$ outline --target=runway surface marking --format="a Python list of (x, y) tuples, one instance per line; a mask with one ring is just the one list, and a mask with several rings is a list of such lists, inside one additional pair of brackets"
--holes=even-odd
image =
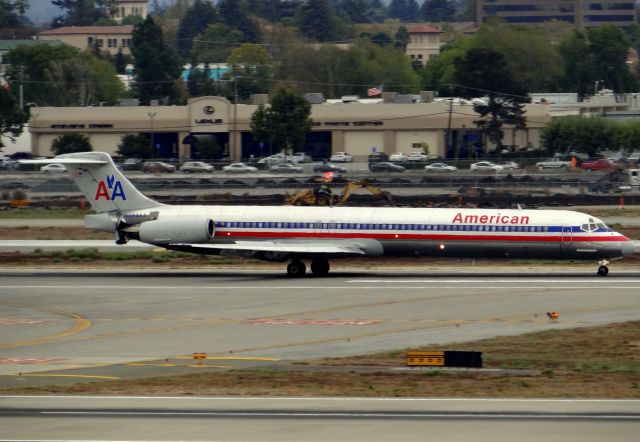
[(99, 395), (15, 395), (0, 395), (0, 402), (6, 399), (16, 399), (73, 400), (106, 400), (118, 402), (124, 400), (140, 400), (155, 401), (159, 400), (174, 401), (201, 401), (205, 402), (228, 401), (257, 402), (277, 402), (282, 401), (315, 403), (319, 400), (326, 402), (448, 402), (472, 402), (519, 403), (583, 403), (628, 404), (640, 406), (640, 399), (609, 399), (587, 398), (444, 398), (440, 397), (432, 398), (421, 397), (413, 398), (378, 397), (302, 397), (294, 396), (272, 397), (213, 396), (133, 396), (111, 395), (107, 396)]
[(160, 417), (183, 416), (230, 417), (278, 417), (301, 418), (336, 418), (367, 419), (374, 418), (397, 419), (412, 419), (416, 418), (431, 419), (482, 419), (513, 420), (630, 420), (635, 421), (640, 419), (640, 415), (634, 414), (557, 413), (517, 413), (449, 412), (338, 412), (330, 411), (326, 412), (264, 411), (187, 411), (183, 412), (173, 411), (160, 412), (156, 411), (51, 411), (41, 411), (34, 414), (49, 415), (86, 416), (115, 416)]
[(111, 376), (87, 375), (74, 374), (70, 374), (36, 373), (8, 373), (0, 375), (0, 376), (23, 377), (58, 377), (71, 378), (92, 379), (115, 380), (119, 380), (122, 378)]
[(29, 325), (42, 324), (50, 321), (31, 319), (0, 319), (0, 325)]
[(53, 362), (63, 361), (61, 358), (45, 357), (41, 357), (37, 358), (31, 357), (30, 358), (26, 357), (10, 358), (0, 357), (0, 364), (49, 364)]
[(382, 323), (380, 320), (353, 320), (309, 319), (301, 319), (297, 320), (291, 319), (260, 319), (256, 320), (252, 320), (244, 321), (244, 323), (254, 325), (316, 325), (339, 326), (357, 326), (372, 325)]
[(2, 305), (22, 309), (27, 309), (40, 311), (64, 316), (73, 319), (74, 323), (72, 327), (57, 333), (50, 335), (44, 336), (30, 340), (13, 342), (14, 343), (0, 343), (0, 349), (8, 349), (31, 345), (38, 345), (47, 343), (74, 335), (82, 332), (88, 329), (91, 325), (91, 321), (75, 313), (65, 311), (57, 309), (27, 305), (7, 303), (0, 303)]

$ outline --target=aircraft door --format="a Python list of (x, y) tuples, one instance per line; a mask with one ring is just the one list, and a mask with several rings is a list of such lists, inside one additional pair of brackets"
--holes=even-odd
[(568, 226), (562, 226), (562, 232), (561, 251), (563, 255), (572, 251), (573, 250), (572, 235), (572, 228)]

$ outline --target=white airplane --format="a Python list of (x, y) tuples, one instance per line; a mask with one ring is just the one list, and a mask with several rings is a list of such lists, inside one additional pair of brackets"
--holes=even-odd
[(151, 200), (138, 191), (116, 167), (108, 153), (87, 152), (62, 155), (46, 160), (24, 160), (30, 163), (52, 163), (64, 165), (96, 213), (85, 216), (85, 226), (90, 229), (115, 232), (118, 245), (132, 239), (168, 249), (201, 254), (231, 254), (278, 262), (289, 262), (286, 273), (293, 277), (303, 276), (307, 270), (303, 260), (310, 261), (313, 275), (324, 276), (330, 271), (329, 259), (359, 257), (519, 258), (524, 259), (599, 260), (598, 275), (607, 276), (609, 262), (633, 254), (635, 250), (633, 242), (608, 227), (600, 220), (587, 214), (563, 210), (462, 209), (452, 208), (371, 208), (272, 206), (237, 206), (167, 205)]

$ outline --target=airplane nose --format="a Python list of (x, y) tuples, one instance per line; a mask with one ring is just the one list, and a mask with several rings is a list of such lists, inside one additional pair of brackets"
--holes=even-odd
[[(632, 255), (637, 252), (636, 251), (640, 252), (640, 242), (636, 242), (629, 240), (627, 241), (621, 242), (621, 252), (623, 256), (628, 256)], [(636, 246), (636, 243), (638, 243), (638, 246)]]

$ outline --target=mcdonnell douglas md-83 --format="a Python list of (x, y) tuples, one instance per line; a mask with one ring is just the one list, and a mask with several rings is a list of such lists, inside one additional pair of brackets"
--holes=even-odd
[(293, 277), (303, 276), (307, 270), (304, 261), (309, 261), (313, 275), (326, 275), (330, 268), (329, 259), (356, 257), (518, 258), (522, 259), (599, 260), (598, 275), (607, 276), (609, 262), (635, 252), (634, 243), (593, 216), (573, 211), (555, 210), (465, 209), (447, 208), (358, 208), (342, 207), (166, 205), (152, 200), (140, 193), (116, 167), (109, 153), (88, 152), (62, 155), (47, 160), (27, 160), (23, 162), (63, 164), (96, 213), (85, 216), (85, 226), (90, 229), (115, 232), (117, 244), (123, 244), (132, 239), (172, 250), (202, 254), (231, 254), (278, 262), (288, 262), (287, 273)]

